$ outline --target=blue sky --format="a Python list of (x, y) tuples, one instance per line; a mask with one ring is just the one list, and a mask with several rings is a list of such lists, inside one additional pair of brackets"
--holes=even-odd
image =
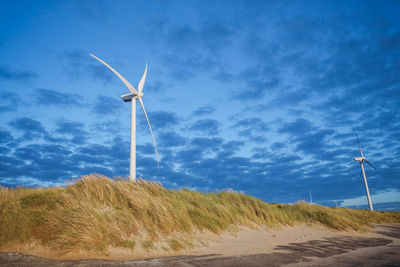
[(289, 203), (308, 198), (311, 190), (314, 202), (333, 206), (335, 200), (344, 205), (367, 204), (359, 163), (352, 161), (360, 153), (351, 127), (357, 129), (366, 157), (377, 167), (377, 171), (366, 167), (373, 202), (400, 202), (400, 22), (398, 1), (0, 1), (0, 184), (4, 186), (51, 186), (95, 172), (110, 176), (127, 176), (129, 171), (130, 105), (119, 98), (129, 91), (114, 74), (88, 55), (92, 52), (115, 68), (136, 87), (143, 73), (147, 61), (149, 66), (143, 100), (150, 118), (160, 155), (160, 169), (156, 164), (152, 142), (142, 111), (137, 107), (137, 157), (138, 175), (146, 179), (159, 181), (169, 188), (186, 188), (213, 192), (229, 188), (255, 196), (269, 202)]

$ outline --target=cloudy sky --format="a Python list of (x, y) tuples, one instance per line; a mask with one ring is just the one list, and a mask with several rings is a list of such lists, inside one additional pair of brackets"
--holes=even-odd
[(352, 127), (357, 130), (366, 157), (377, 167), (377, 171), (367, 166), (366, 171), (374, 203), (400, 201), (400, 22), (399, 1), (10, 1), (0, 1), (0, 184), (4, 186), (51, 186), (95, 172), (110, 176), (129, 176), (130, 104), (122, 102), (120, 95), (129, 91), (110, 70), (88, 55), (93, 53), (114, 67), (136, 87), (142, 75), (147, 61), (149, 65), (143, 100), (150, 118), (160, 155), (160, 169), (156, 164), (152, 141), (142, 111), (137, 108), (137, 172), (140, 177), (161, 182), (168, 188), (186, 188), (213, 192), (229, 188), (255, 196), (269, 202), (292, 203), (303, 199), (308, 201), (310, 190), (314, 202), (330, 206), (336, 200), (343, 205), (366, 204), (365, 190), (358, 163), (352, 160), (360, 154)]

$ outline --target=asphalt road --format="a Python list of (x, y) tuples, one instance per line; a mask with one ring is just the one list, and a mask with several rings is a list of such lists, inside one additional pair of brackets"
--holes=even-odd
[(294, 243), (284, 246), (279, 246), (275, 248), (275, 252), (268, 254), (260, 254), (231, 257), (225, 257), (215, 254), (197, 256), (193, 255), (159, 258), (135, 261), (79, 260), (80, 261), (53, 260), (47, 259), (15, 253), (0, 253), (0, 266), (144, 266), (175, 266), (179, 267), (188, 266), (281, 266), (285, 265), (292, 266), (400, 266), (400, 225), (380, 225), (376, 227), (375, 232), (380, 235), (376, 237), (343, 237), (326, 238), (322, 240), (313, 240), (306, 242), (298, 243)]

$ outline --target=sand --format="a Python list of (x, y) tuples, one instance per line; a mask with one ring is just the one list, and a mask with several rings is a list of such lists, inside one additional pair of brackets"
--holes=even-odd
[[(95, 259), (118, 260), (125, 261), (169, 256), (188, 255), (217, 255), (220, 257), (226, 257), (257, 254), (269, 254), (274, 252), (275, 247), (288, 245), (291, 243), (300, 243), (312, 240), (320, 240), (331, 237), (345, 236), (354, 237), (358, 236), (367, 237), (373, 237), (376, 235), (371, 232), (341, 232), (332, 230), (323, 226), (315, 225), (310, 226), (304, 225), (297, 225), (292, 227), (288, 226), (273, 229), (269, 229), (259, 226), (252, 228), (241, 226), (219, 235), (214, 234), (207, 232), (197, 233), (191, 248), (182, 250), (176, 252), (169, 249), (166, 240), (162, 240), (154, 244), (154, 249), (148, 250), (144, 249), (139, 243), (134, 250), (115, 248), (109, 248), (107, 255), (92, 253), (85, 251), (75, 251), (63, 255), (47, 249), (34, 243), (22, 245), (18, 244), (9, 244), (5, 247), (0, 248), (0, 252), (15, 252), (52, 259), (72, 260), (85, 259)], [(176, 234), (172, 238), (180, 235)]]
[(267, 254), (272, 253), (275, 247), (285, 245), (296, 242), (302, 242), (321, 239), (326, 237), (330, 237), (347, 235), (352, 236), (361, 234), (354, 231), (350, 232), (340, 232), (329, 229), (323, 226), (317, 226), (297, 225), (292, 227), (288, 226), (276, 229), (268, 229), (260, 227), (254, 229), (246, 227), (239, 227), (239, 231), (236, 233), (225, 233), (217, 237), (210, 236), (210, 241), (207, 247), (200, 247), (194, 250), (188, 252), (195, 255), (218, 253), (224, 256), (236, 256), (254, 254)]

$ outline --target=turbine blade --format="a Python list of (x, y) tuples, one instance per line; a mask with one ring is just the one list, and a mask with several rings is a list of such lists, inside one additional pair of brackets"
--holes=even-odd
[(357, 134), (353, 126), (352, 128), (353, 130), (355, 135), (360, 148), (360, 152), (362, 157), (364, 157), (362, 150), (362, 148)]
[(146, 61), (146, 66), (145, 71), (139, 83), (138, 88), (139, 93), (141, 93), (143, 89), (145, 82), (145, 81), (147, 74), (147, 63)]
[(371, 163), (367, 160), (365, 158), (365, 162), (375, 169), (376, 171), (376, 167), (371, 164), (373, 163)]
[(154, 136), (152, 130), (147, 114), (141, 97), (138, 97), (138, 99), (140, 103), (142, 108), (147, 121), (147, 123), (149, 127), (152, 137), (155, 150), (157, 163), (157, 167), (159, 168), (159, 160), (157, 148)]
[(96, 59), (102, 63), (106, 66), (118, 76), (127, 87), (132, 93), (136, 93), (137, 95), (137, 92), (135, 88), (120, 74), (114, 69), (105, 62), (99, 58), (95, 56), (92, 54), (89, 55)]

